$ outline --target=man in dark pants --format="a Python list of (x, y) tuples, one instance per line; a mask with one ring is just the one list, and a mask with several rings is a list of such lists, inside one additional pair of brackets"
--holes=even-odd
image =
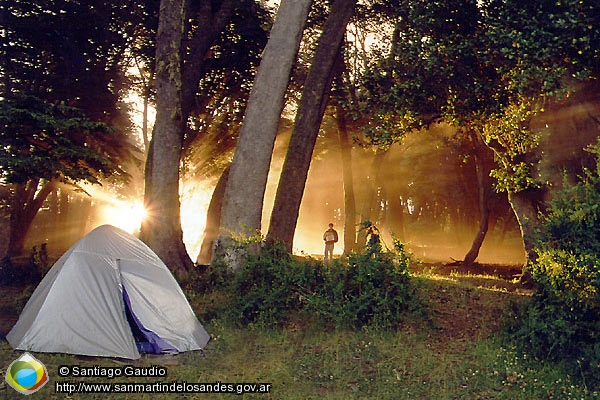
[(329, 223), (329, 229), (326, 230), (323, 235), (323, 240), (325, 241), (324, 262), (331, 261), (333, 255), (334, 245), (338, 240), (338, 234), (333, 228), (333, 223)]

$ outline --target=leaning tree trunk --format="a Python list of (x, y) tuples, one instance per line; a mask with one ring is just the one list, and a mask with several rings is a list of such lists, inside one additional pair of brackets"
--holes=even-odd
[(531, 263), (537, 260), (537, 254), (534, 248), (533, 238), (536, 230), (540, 225), (539, 215), (541, 202), (544, 194), (534, 189), (529, 189), (519, 192), (508, 192), (508, 200), (515, 215), (519, 226), (523, 242), (523, 246), (525, 253), (526, 261), (525, 268)]
[(301, 103), (297, 113), (294, 127), (277, 189), (274, 205), (271, 216), (267, 240), (282, 242), (291, 253), (300, 207), (316, 140), (327, 102), (334, 73), (334, 66), (338, 57), (346, 27), (354, 11), (356, 0), (335, 0), (332, 6), (331, 12), (324, 25), (302, 94)]
[(344, 253), (348, 253), (354, 250), (356, 243), (356, 209), (353, 180), (352, 161), (352, 147), (348, 132), (346, 111), (340, 104), (336, 104), (336, 118), (340, 140), (344, 195), (344, 213), (345, 217), (344, 228)]
[(249, 99), (224, 195), (221, 219), (221, 229), (217, 253), (226, 255), (232, 269), (237, 271), (241, 266), (243, 255), (236, 254), (232, 247), (231, 239), (233, 235), (252, 235), (261, 228), (264, 195), (266, 188), (270, 164), (291, 71), (298, 51), (302, 34), (312, 0), (283, 0), (280, 4), (274, 25), (265, 49)]
[(476, 171), (478, 191), (479, 224), (477, 233), (467, 254), (465, 255), (463, 263), (466, 265), (472, 265), (477, 258), (488, 231), (490, 215), (490, 204), (493, 194), (493, 182), (490, 174), (494, 166), (494, 155), (491, 149), (487, 147), (480, 136), (477, 132), (471, 132), (471, 137), (474, 142), (475, 153), (474, 156), (476, 167)]
[(221, 176), (214, 190), (207, 212), (206, 226), (204, 232), (204, 237), (201, 246), (200, 252), (197, 258), (197, 263), (203, 265), (209, 264), (212, 260), (216, 241), (218, 237), (221, 218), (221, 212), (224, 194), (229, 174), (229, 167), (227, 167)]

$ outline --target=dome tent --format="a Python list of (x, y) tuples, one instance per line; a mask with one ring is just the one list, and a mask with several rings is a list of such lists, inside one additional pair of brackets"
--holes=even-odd
[(51, 352), (136, 359), (140, 357), (140, 349), (156, 353), (167, 352), (180, 352), (202, 349), (211, 338), (196, 317), (179, 285), (167, 267), (150, 248), (134, 236), (113, 226), (103, 225), (90, 232), (71, 247), (51, 268), (32, 294), (15, 325), (6, 337), (14, 349), (38, 352)]

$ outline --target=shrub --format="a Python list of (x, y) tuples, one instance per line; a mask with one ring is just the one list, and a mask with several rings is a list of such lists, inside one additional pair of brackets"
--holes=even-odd
[(405, 312), (415, 306), (414, 288), (409, 276), (409, 259), (401, 242), (395, 241), (395, 251), (383, 250), (378, 242), (367, 246), (364, 252), (350, 254), (334, 263), (325, 270), (325, 284), (315, 289), (315, 293), (306, 295), (308, 302), (307, 309), (321, 318), (338, 326), (357, 328), (369, 325), (384, 328), (397, 326)]
[(203, 265), (196, 265), (187, 278), (183, 283), (186, 288), (193, 291), (204, 294), (210, 293), (230, 286), (234, 278), (234, 274), (230, 267), (226, 263), (222, 257), (217, 259), (207, 266)]
[(249, 255), (244, 266), (233, 278), (230, 285), (223, 288), (230, 293), (231, 305), (228, 311), (229, 317), (242, 324), (257, 323), (270, 326), (282, 324), (301, 315), (331, 325), (358, 328), (369, 325), (387, 328), (398, 324), (406, 310), (415, 304), (408, 268), (409, 258), (400, 242), (396, 242), (394, 251), (382, 250), (381, 246), (367, 246), (363, 252), (350, 254), (325, 265), (320, 261), (310, 258), (301, 259), (293, 256), (278, 244), (264, 245), (258, 255)]
[[(536, 249), (539, 258), (530, 267), (532, 277), (539, 289), (528, 307), (518, 317), (512, 333), (537, 357), (565, 362), (573, 374), (582, 377), (588, 384), (598, 385), (600, 381), (600, 277), (600, 190), (599, 167), (595, 173), (587, 170), (579, 182), (573, 185), (566, 183), (549, 204), (548, 214), (542, 219), (542, 224), (538, 233)], [(600, 144), (590, 149), (597, 154), (600, 149)]]
[(303, 301), (302, 292), (308, 288), (313, 288), (323, 282), (323, 266), (319, 263), (306, 263), (298, 261), (279, 244), (271, 244), (262, 247), (258, 255), (249, 255), (244, 267), (236, 275), (232, 285), (232, 294), (234, 298), (234, 303), (232, 307), (233, 317), (245, 324), (257, 322), (268, 325), (276, 325), (286, 321), (290, 313), (300, 311), (303, 307)]
[(38, 250), (37, 246), (33, 246), (28, 257), (23, 256), (19, 257), (5, 257), (0, 260), (0, 285), (29, 284), (37, 284), (47, 272), (51, 266), (49, 260), (47, 249), (47, 245), (43, 243)]

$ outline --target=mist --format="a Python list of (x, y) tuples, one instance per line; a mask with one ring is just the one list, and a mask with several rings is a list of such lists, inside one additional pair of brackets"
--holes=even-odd
[[(410, 133), (387, 151), (378, 164), (374, 164), (375, 148), (353, 146), (352, 155), (356, 209), (356, 231), (366, 209), (365, 204), (373, 204), (369, 218), (381, 231), (384, 244), (391, 249), (394, 237), (402, 241), (415, 256), (425, 261), (449, 262), (462, 259), (470, 247), (478, 228), (477, 184), (474, 163), (455, 128), (438, 123), (427, 130)], [(76, 190), (71, 186), (62, 186), (50, 196), (36, 217), (26, 244), (26, 249), (46, 243), (51, 254), (57, 257), (77, 240), (97, 226), (108, 223), (133, 233), (138, 233), (143, 216), (143, 174), (141, 169), (131, 172), (132, 179), (127, 185), (104, 182), (102, 186), (85, 185)], [(532, 121), (531, 128), (540, 135), (539, 162), (536, 178), (550, 188), (561, 187), (565, 177), (573, 182), (584, 168), (595, 168), (594, 158), (582, 149), (596, 140), (600, 133), (600, 84), (590, 84), (568, 99), (547, 105), (546, 110)], [(341, 154), (339, 136), (334, 121), (326, 116), (318, 138), (307, 180), (293, 244), (293, 253), (321, 256), (324, 248), (322, 234), (332, 222), (340, 235), (333, 254), (343, 253), (345, 212)], [(204, 235), (207, 211), (217, 179), (227, 162), (211, 160), (209, 167), (189, 164), (182, 175), (181, 193), (181, 219), (185, 245), (191, 258), (196, 260)], [(492, 200), (490, 226), (477, 261), (481, 263), (518, 265), (526, 261), (519, 227), (504, 193), (496, 193)], [(276, 141), (263, 209), (263, 235), (267, 232), (275, 194), (290, 135), (292, 123), (284, 123)], [(199, 155), (214, 154), (214, 143), (195, 150)], [(5, 228), (0, 247), (6, 247), (8, 214), (1, 221)], [(374, 185), (374, 198), (367, 199), (370, 185)]]
[[(449, 127), (439, 126), (425, 132), (416, 132), (407, 136), (402, 143), (394, 145), (385, 155), (381, 164), (373, 166), (374, 149), (355, 147), (352, 154), (356, 209), (357, 231), (365, 203), (372, 201), (366, 198), (370, 182), (376, 181), (376, 206), (370, 213), (370, 219), (381, 231), (384, 245), (393, 248), (393, 237), (401, 240), (414, 255), (426, 261), (440, 261), (449, 262), (462, 259), (470, 247), (478, 228), (477, 190), (474, 166), (464, 160), (464, 156), (452, 151), (449, 143), (456, 132)], [(333, 223), (341, 238), (335, 247), (335, 255), (343, 252), (344, 199), (341, 157), (337, 132), (324, 132), (319, 138), (311, 166), (301, 207), (293, 247), (295, 254), (321, 255), (324, 247), (322, 236), (329, 222)], [(524, 253), (518, 226), (505, 195), (497, 195), (489, 232), (479, 256), (479, 262), (506, 264), (518, 264), (524, 262)], [(263, 226), (267, 226), (277, 181), (275, 172), (269, 181)], [(282, 160), (275, 160), (273, 164), (280, 164)]]

